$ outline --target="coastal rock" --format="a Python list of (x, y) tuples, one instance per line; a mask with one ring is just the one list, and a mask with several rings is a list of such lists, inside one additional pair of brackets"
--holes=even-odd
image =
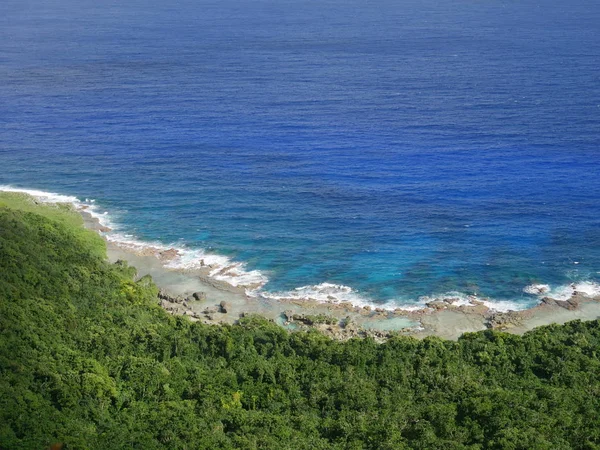
[(556, 305), (557, 305), (568, 310), (575, 310), (577, 309), (579, 305), (579, 301), (576, 296), (575, 293), (570, 299), (565, 301), (555, 300)]
[(169, 261), (179, 256), (179, 252), (175, 249), (174, 248), (170, 248), (170, 249), (158, 252), (159, 259), (163, 261)]
[(555, 305), (556, 303), (557, 302), (553, 299), (549, 297), (544, 297), (541, 299), (541, 303), (547, 305)]
[(207, 299), (206, 294), (205, 292), (194, 292), (192, 295), (195, 300), (200, 301), (204, 301)]
[(444, 309), (448, 307), (448, 303), (444, 301), (434, 301), (426, 303), (426, 306), (433, 309), (438, 310)]
[(286, 322), (292, 322), (293, 320), (293, 315), (294, 317), (293, 311), (289, 310), (285, 310), (283, 313), (283, 316)]
[(568, 310), (574, 310), (578, 308), (580, 303), (580, 298), (578, 293), (574, 292), (570, 299), (566, 300), (557, 300), (550, 297), (543, 297), (540, 302), (544, 305), (554, 306), (555, 305)]
[[(332, 325), (336, 325), (340, 322), (337, 318), (323, 314), (318, 314), (314, 315), (308, 314), (295, 314), (291, 311), (286, 311), (282, 314), (286, 320), (286, 323), (296, 322), (308, 326), (317, 326)], [(325, 329), (328, 327), (322, 327)]]
[(167, 301), (171, 303), (176, 303), (177, 301), (177, 299), (165, 291), (161, 289), (160, 289), (158, 293), (158, 297), (159, 299)]
[(227, 313), (229, 308), (229, 306), (227, 302), (225, 301), (221, 301), (220, 304), (220, 309), (222, 313)]
[(513, 327), (521, 325), (522, 321), (522, 317), (518, 312), (512, 311), (506, 312), (498, 312), (491, 315), (488, 319), (487, 324), (488, 328), (501, 330), (505, 330)]
[(208, 307), (202, 312), (207, 315), (210, 314), (214, 314), (218, 312), (218, 309), (215, 307)]

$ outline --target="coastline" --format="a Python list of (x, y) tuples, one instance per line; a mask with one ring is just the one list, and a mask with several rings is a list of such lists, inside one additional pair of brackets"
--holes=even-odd
[(474, 296), (446, 295), (435, 298), (426, 298), (418, 305), (392, 308), (366, 304), (347, 287), (324, 283), (320, 285), (326, 298), (315, 298), (301, 288), (283, 295), (264, 293), (259, 289), (267, 282), (266, 277), (257, 271), (245, 271), (243, 265), (220, 256), (194, 252), (160, 244), (144, 243), (113, 232), (110, 221), (97, 211), (93, 201), (80, 202), (77, 198), (44, 192), (0, 186), (0, 191), (27, 194), (37, 202), (54, 204), (66, 203), (82, 216), (85, 227), (98, 233), (105, 240), (108, 261), (124, 260), (137, 269), (138, 276), (150, 275), (161, 290), (160, 303), (169, 313), (185, 315), (208, 324), (233, 323), (246, 314), (258, 314), (290, 330), (298, 330), (314, 328), (336, 339), (371, 336), (377, 340), (383, 340), (395, 334), (409, 335), (419, 338), (433, 335), (448, 339), (456, 339), (464, 333), (492, 329), (521, 334), (538, 326), (577, 320), (592, 320), (600, 318), (600, 296), (594, 283), (582, 283), (564, 288), (557, 298), (542, 297), (553, 293), (547, 285), (529, 286), (541, 300), (538, 304), (528, 309), (502, 311), (495, 302)]
[[(346, 339), (357, 336), (370, 336), (380, 340), (395, 334), (409, 335), (420, 338), (432, 335), (448, 339), (458, 339), (463, 333), (494, 329), (511, 333), (522, 334), (536, 327), (555, 323), (560, 324), (573, 320), (592, 320), (600, 318), (600, 296), (590, 296), (574, 291), (570, 298), (566, 300), (544, 297), (540, 303), (534, 307), (517, 311), (496, 311), (475, 297), (469, 297), (469, 305), (459, 299), (432, 299), (419, 309), (388, 309), (354, 305), (350, 302), (324, 303), (313, 299), (273, 298), (258, 294), (248, 295), (247, 290), (210, 277), (209, 270), (195, 269), (179, 270), (167, 266), (178, 251), (147, 247), (142, 251), (136, 251), (129, 246), (105, 239), (107, 244), (107, 254), (110, 261), (125, 260), (138, 269), (138, 276), (151, 275), (163, 292), (162, 305), (173, 314), (189, 315), (192, 320), (200, 320), (208, 324), (235, 323), (239, 317), (248, 314), (258, 314), (291, 330), (314, 328), (336, 339)], [(106, 229), (99, 220), (84, 209), (79, 209), (86, 227), (102, 234)], [(332, 324), (308, 323), (311, 316), (326, 315), (338, 321)], [(199, 300), (192, 298), (194, 293), (205, 293), (205, 299)], [(220, 306), (223, 301), (227, 306), (227, 313), (221, 312)]]

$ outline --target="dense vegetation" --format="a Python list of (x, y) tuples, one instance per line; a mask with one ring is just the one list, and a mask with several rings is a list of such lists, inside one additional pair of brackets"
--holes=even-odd
[(600, 327), (598, 321), (540, 328), (521, 337), (497, 332), (469, 333), (456, 342), (437, 339), (394, 338), (381, 345), (367, 338), (337, 343), (315, 332), (290, 333), (258, 317), (243, 318), (237, 326), (208, 326), (166, 314), (157, 304), (157, 289), (148, 277), (134, 282), (134, 270), (124, 264), (110, 265), (103, 257), (102, 239), (81, 229), (78, 216), (64, 209), (35, 205), (25, 198), (0, 195), (0, 449), (42, 449), (54, 443), (66, 443), (67, 448), (159, 448), (424, 449), (540, 449), (600, 449)]

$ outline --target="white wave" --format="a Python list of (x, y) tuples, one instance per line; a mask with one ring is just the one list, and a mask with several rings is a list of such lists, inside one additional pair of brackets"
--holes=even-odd
[(491, 300), (454, 291), (432, 296), (422, 297), (415, 301), (397, 299), (384, 304), (380, 304), (364, 297), (348, 286), (329, 283), (323, 283), (316, 285), (303, 286), (290, 291), (269, 293), (270, 292), (259, 292), (262, 297), (277, 300), (310, 300), (325, 303), (337, 304), (348, 302), (354, 306), (363, 307), (380, 308), (384, 310), (391, 311), (398, 309), (409, 312), (421, 310), (427, 308), (426, 303), (434, 301), (443, 301), (455, 307), (464, 306), (471, 307), (476, 306), (476, 301), (482, 303), (490, 310), (504, 312), (514, 310), (514, 311), (526, 309), (529, 305), (507, 300)]
[(455, 307), (464, 306), (475, 306), (474, 300), (480, 300), (475, 296), (468, 295), (461, 292), (452, 291), (447, 293), (446, 293), (439, 296), (435, 296), (435, 300), (441, 300), (450, 304)]
[(600, 284), (594, 282), (588, 281), (583, 282), (575, 283), (575, 291), (576, 291), (589, 297), (595, 297), (600, 296)]
[(15, 188), (11, 186), (4, 185), (0, 185), (0, 191), (8, 192), (21, 193), (27, 194), (33, 197), (37, 200), (41, 202), (48, 203), (62, 203), (79, 204), (81, 203), (77, 197), (71, 196), (31, 189)]
[(523, 292), (533, 295), (543, 295), (549, 292), (550, 292), (551, 288), (549, 285), (545, 284), (534, 284), (526, 286), (523, 290)]
[(227, 256), (207, 253), (204, 249), (191, 249), (180, 244), (167, 245), (157, 242), (142, 241), (133, 236), (120, 233), (108, 233), (105, 237), (109, 241), (123, 248), (139, 254), (152, 255), (163, 260), (164, 266), (169, 269), (186, 271), (195, 270), (208, 270), (208, 276), (216, 280), (224, 282), (234, 287), (246, 287), (250, 289), (259, 289), (268, 282), (268, 277), (258, 270), (247, 271), (244, 263), (231, 261)]
[(546, 294), (546, 296), (556, 300), (569, 300), (575, 292), (579, 293), (591, 298), (600, 296), (600, 284), (590, 281), (582, 281), (553, 288)]
[(492, 300), (484, 299), (480, 300), (486, 307), (492, 311), (503, 312), (515, 311), (519, 311), (527, 309), (533, 306), (532, 304), (507, 300)]
[(416, 302), (404, 302), (400, 303), (400, 301), (397, 301), (397, 304), (394, 305), (394, 309), (397, 309), (408, 312), (413, 312), (421, 310), (428, 308), (427, 307), (424, 301), (420, 300)]
[(532, 306), (526, 303), (503, 299), (495, 299), (483, 298), (476, 295), (469, 295), (461, 292), (453, 291), (428, 297), (423, 297), (419, 300), (424, 304), (434, 301), (442, 301), (456, 307), (464, 306), (469, 307), (477, 306), (477, 304), (482, 304), (491, 311), (503, 312), (524, 310)]
[(600, 296), (600, 284), (592, 281), (580, 281), (566, 285), (562, 285), (553, 287), (546, 284), (536, 284), (525, 287), (524, 292), (540, 297), (538, 298), (547, 297), (557, 300), (569, 300), (576, 292), (578, 293), (592, 298)]
[(355, 306), (363, 307), (367, 306), (381, 308), (391, 310), (395, 308), (395, 305), (386, 304), (384, 305), (375, 304), (370, 300), (361, 296), (349, 286), (333, 284), (325, 282), (317, 285), (309, 285), (296, 288), (290, 291), (282, 292), (261, 292), (260, 295), (266, 298), (277, 300), (310, 300), (325, 303), (337, 304), (348, 302)]

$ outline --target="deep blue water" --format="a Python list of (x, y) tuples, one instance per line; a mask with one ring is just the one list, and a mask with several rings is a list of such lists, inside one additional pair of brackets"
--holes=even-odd
[(405, 300), (454, 290), (525, 301), (524, 286), (533, 283), (565, 284), (575, 280), (600, 280), (600, 4), (595, 1), (375, 1), (215, 1), (3, 0), (0, 9), (0, 184), (40, 189), (96, 199), (128, 231), (142, 238), (209, 248), (269, 273), (268, 290), (278, 291), (326, 281), (348, 285), (376, 301)]

